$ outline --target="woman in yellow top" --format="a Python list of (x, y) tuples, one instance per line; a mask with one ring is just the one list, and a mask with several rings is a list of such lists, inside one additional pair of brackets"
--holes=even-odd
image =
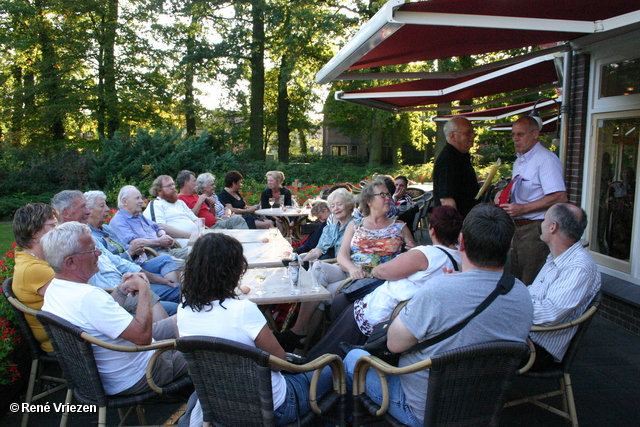
[[(39, 311), (43, 305), (45, 291), (55, 274), (53, 270), (45, 260), (43, 249), (40, 242), (41, 237), (58, 225), (56, 210), (49, 205), (42, 203), (32, 203), (18, 209), (14, 215), (13, 230), (18, 248), (15, 252), (15, 266), (12, 286), (14, 293), (19, 300), (28, 307)], [(42, 350), (46, 352), (54, 352), (42, 326), (35, 317), (25, 314), (26, 319), (36, 339), (40, 342)]]

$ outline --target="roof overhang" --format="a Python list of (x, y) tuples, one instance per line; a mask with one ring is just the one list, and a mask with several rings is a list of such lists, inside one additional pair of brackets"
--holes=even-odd
[(490, 52), (573, 40), (585, 35), (611, 31), (636, 24), (640, 21), (640, 12), (637, 2), (626, 0), (562, 0), (539, 0), (532, 2), (521, 0), (485, 0), (481, 1), (437, 0), (407, 3), (402, 0), (390, 0), (374, 16), (316, 75), (316, 82), (322, 85), (339, 77), (344, 71)]
[(535, 108), (537, 112), (549, 110), (554, 108), (558, 109), (558, 103), (562, 101), (562, 97), (559, 97), (554, 100), (550, 99), (539, 101), (533, 101), (525, 103), (506, 106), (478, 111), (450, 115), (436, 116), (432, 117), (432, 121), (447, 121), (454, 117), (461, 116), (466, 118), (471, 121), (495, 121), (522, 114), (529, 113)]
[(560, 80), (554, 61), (556, 54), (539, 55), (521, 62), (488, 71), (474, 69), (476, 74), (467, 73), (462, 77), (443, 79), (424, 79), (389, 85), (344, 92), (336, 92), (335, 99), (341, 100), (398, 113), (408, 111), (416, 111), (416, 107), (435, 104), (439, 104), (521, 90), (523, 87), (536, 88), (535, 92), (552, 88), (558, 85)]

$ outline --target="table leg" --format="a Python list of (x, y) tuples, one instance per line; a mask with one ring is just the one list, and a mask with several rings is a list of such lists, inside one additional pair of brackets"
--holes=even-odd
[(267, 323), (269, 327), (272, 331), (277, 331), (277, 326), (272, 314), (272, 307), (269, 303), (264, 305), (258, 305), (261, 310), (267, 321)]

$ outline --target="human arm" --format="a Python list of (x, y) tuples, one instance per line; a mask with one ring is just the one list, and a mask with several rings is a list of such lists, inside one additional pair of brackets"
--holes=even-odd
[(44, 296), (49, 285), (50, 285), (51, 281), (48, 281), (45, 285), (37, 289), (37, 293), (42, 296)]
[[(256, 347), (272, 355), (282, 359), (286, 361), (286, 355), (284, 350), (276, 339), (269, 327), (265, 324), (259, 333), (254, 340)], [(274, 370), (278, 370), (280, 369), (275, 369), (271, 368)]]
[(508, 203), (500, 205), (511, 217), (518, 217), (528, 213), (545, 210), (557, 203), (563, 203), (568, 200), (566, 191), (558, 191), (546, 195), (539, 199), (538, 200), (522, 204), (516, 203)]
[(440, 201), (441, 205), (450, 206), (456, 209), (457, 209), (457, 206), (454, 198), (441, 198)]
[(355, 227), (354, 222), (350, 222), (345, 231), (343, 238), (343, 243), (341, 246), (337, 257), (338, 263), (342, 270), (348, 273), (352, 279), (361, 279), (366, 277), (366, 274), (362, 268), (354, 264), (351, 260), (351, 254), (350, 243), (353, 237)]
[(306, 253), (304, 257), (304, 261), (307, 262), (311, 261), (316, 260), (322, 256), (322, 250), (318, 248), (315, 248)]
[[(261, 192), (260, 203), (260, 208), (262, 209), (266, 209), (271, 207), (270, 203), (269, 202), (269, 198), (273, 197), (271, 190), (268, 188)], [(276, 204), (279, 201), (275, 201)]]
[(411, 333), (402, 320), (400, 316), (397, 316), (392, 323), (387, 334), (387, 346), (390, 351), (396, 353), (402, 353), (418, 343), (418, 339)]
[(428, 269), (429, 263), (429, 259), (419, 250), (412, 250), (405, 253), (401, 254), (395, 258), (385, 263), (380, 264), (374, 268), (371, 273), (372, 276), (381, 279), (390, 281), (403, 279), (415, 273), (415, 272)]
[(202, 194), (203, 195), (199, 195), (197, 199), (192, 198), (190, 199), (183, 198), (179, 196), (182, 201), (186, 204), (188, 208), (190, 208), (194, 215), (198, 215), (202, 206), (202, 204), (206, 201), (207, 197), (206, 195)]
[(177, 228), (170, 226), (166, 224), (159, 224), (167, 233), (170, 237), (175, 238), (186, 238), (186, 239), (190, 238), (190, 237), (192, 233), (189, 231), (181, 230)]
[(174, 283), (167, 279), (161, 276), (154, 274), (143, 269), (142, 268), (141, 272), (144, 273), (149, 282), (151, 283), (169, 286), (169, 287), (174, 288), (178, 286), (178, 284)]
[[(548, 326), (566, 321), (568, 317), (580, 307), (587, 304), (589, 299), (593, 296), (599, 287), (599, 274), (596, 270), (596, 267), (588, 268), (579, 263), (561, 268), (557, 276), (550, 277), (554, 282), (546, 289), (539, 287), (537, 281), (528, 288), (531, 295), (534, 310), (533, 323), (537, 325)], [(575, 313), (574, 318), (583, 313)], [(540, 274), (546, 271), (544, 267)]]
[[(119, 336), (140, 346), (152, 343), (152, 317), (151, 294), (149, 282), (143, 274), (137, 273), (123, 275), (123, 279), (117, 288), (125, 295), (131, 293), (138, 296), (138, 303), (136, 313), (130, 324)], [(118, 295), (114, 298), (122, 306), (124, 299)]]
[(406, 224), (402, 229), (402, 234), (405, 245), (405, 249), (411, 249), (415, 247), (416, 243), (414, 239), (408, 226)]

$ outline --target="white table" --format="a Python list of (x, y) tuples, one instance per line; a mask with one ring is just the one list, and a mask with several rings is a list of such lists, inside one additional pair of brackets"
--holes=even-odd
[[(272, 209), (268, 208), (266, 209), (260, 209), (254, 212), (255, 214), (263, 216), (281, 217), (285, 219), (282, 222), (285, 233), (288, 236), (291, 230), (293, 233), (293, 237), (300, 241), (301, 237), (300, 228), (305, 217), (308, 217), (311, 212), (311, 208), (288, 208), (284, 210), (280, 208), (274, 208)], [(291, 227), (289, 223), (289, 219), (293, 219), (293, 226)]]
[(249, 268), (264, 267), (283, 267), (282, 258), (291, 256), (292, 248), (289, 242), (284, 238), (276, 228), (277, 234), (275, 238), (270, 235), (269, 230), (265, 230), (207, 229), (202, 233), (218, 233), (231, 236), (239, 240), (243, 247), (243, 252), (248, 264)]
[(271, 268), (267, 270), (267, 276), (262, 285), (265, 294), (259, 295), (254, 294), (258, 285), (255, 280), (255, 270), (251, 269), (246, 272), (242, 279), (241, 284), (249, 286), (251, 290), (248, 294), (244, 294), (238, 289), (239, 299), (247, 299), (259, 305), (271, 329), (276, 330), (277, 328), (272, 315), (271, 305), (283, 303), (295, 303), (311, 301), (331, 300), (332, 296), (328, 290), (321, 286), (319, 292), (311, 292), (312, 287), (311, 274), (300, 267), (300, 294), (296, 295), (292, 295), (290, 289), (290, 278), (283, 278), (285, 267), (280, 268)]

